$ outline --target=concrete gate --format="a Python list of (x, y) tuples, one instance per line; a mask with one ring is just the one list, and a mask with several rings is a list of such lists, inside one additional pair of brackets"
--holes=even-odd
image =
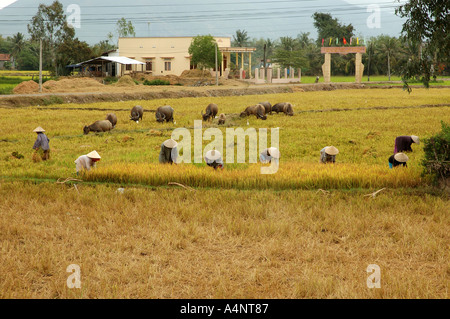
[(361, 83), (364, 69), (364, 65), (362, 63), (362, 53), (366, 53), (366, 46), (357, 46), (355, 47), (321, 47), (321, 53), (325, 55), (325, 61), (322, 67), (323, 75), (325, 83), (330, 83), (331, 75), (331, 54), (336, 53), (345, 55), (351, 53), (356, 53), (355, 70), (355, 83)]

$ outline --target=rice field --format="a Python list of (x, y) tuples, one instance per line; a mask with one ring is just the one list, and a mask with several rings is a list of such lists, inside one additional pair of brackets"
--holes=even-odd
[[(448, 194), (431, 187), (429, 179), (421, 174), (422, 145), (413, 144), (407, 169), (389, 169), (387, 159), (393, 153), (395, 136), (416, 134), (422, 139), (440, 131), (440, 120), (450, 121), (450, 89), (415, 89), (409, 94), (399, 89), (346, 90), (225, 97), (191, 98), (52, 105), (0, 109), (0, 298), (448, 298), (450, 268), (448, 250), (450, 227)], [(209, 128), (219, 128), (223, 134), (231, 128), (279, 129), (280, 166), (275, 174), (261, 174), (261, 163), (249, 163), (248, 151), (244, 163), (225, 163), (225, 169), (216, 171), (202, 163), (158, 164), (160, 145), (177, 128), (184, 127), (194, 136), (194, 122), (209, 103), (216, 103), (228, 117), (225, 126), (203, 122), (202, 132)], [(243, 108), (261, 101), (292, 102), (296, 114), (292, 117), (278, 114), (268, 115), (267, 121), (238, 117)], [(32, 130), (41, 125), (50, 139), (51, 157), (50, 161), (33, 163), (32, 146), (36, 137)], [(87, 174), (76, 176), (74, 159), (95, 149), (102, 157), (96, 168)], [(105, 118), (110, 111), (118, 116), (117, 127), (109, 132), (83, 134), (83, 126)], [(319, 164), (319, 150), (326, 145), (335, 145), (340, 151), (335, 165)], [(368, 264), (378, 264), (381, 269), (381, 289), (371, 289), (366, 285)], [(154, 109), (167, 104), (174, 108), (175, 124), (155, 122)], [(68, 288), (66, 267), (72, 264), (80, 265), (81, 289)], [(129, 110), (138, 103), (146, 110), (142, 122), (129, 121)], [(224, 154), (235, 151), (236, 142), (224, 147)], [(24, 156), (21, 160), (11, 155), (15, 152)], [(82, 180), (61, 183), (68, 178)], [(204, 139), (203, 148), (211, 142)]]

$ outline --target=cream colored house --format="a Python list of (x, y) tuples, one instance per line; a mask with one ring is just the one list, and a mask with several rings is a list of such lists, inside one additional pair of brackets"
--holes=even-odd
[[(188, 50), (193, 37), (129, 37), (125, 38), (119, 38), (118, 45), (118, 50), (121, 56), (137, 60), (145, 63), (143, 68), (139, 65), (131, 65), (121, 66), (126, 69), (117, 74), (127, 74), (133, 72), (143, 72), (155, 75), (181, 75), (183, 71), (188, 70), (193, 68)], [(244, 57), (244, 52), (250, 54), (249, 61), (251, 61), (251, 53), (257, 49), (251, 48), (231, 48), (231, 37), (214, 37), (223, 56), (223, 60), (219, 68), (220, 74), (223, 75), (228, 68), (230, 59), (231, 53), (235, 52), (237, 57), (238, 53), (241, 53), (241, 61), (243, 67)]]

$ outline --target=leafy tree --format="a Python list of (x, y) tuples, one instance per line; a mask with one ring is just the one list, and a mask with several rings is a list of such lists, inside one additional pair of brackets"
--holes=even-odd
[(9, 40), (4, 38), (0, 35), (0, 53), (4, 53), (2, 54), (9, 53), (11, 50), (12, 44)]
[[(205, 36), (197, 36), (193, 38), (188, 51), (191, 56), (191, 61), (194, 65), (198, 65), (201, 69), (208, 68), (215, 68), (215, 47), (217, 43), (214, 38), (210, 34)], [(217, 48), (217, 57), (218, 65), (220, 65), (222, 60), (222, 56), (221, 52)]]
[(130, 36), (135, 37), (135, 30), (133, 25), (131, 21), (127, 21), (123, 16), (121, 19), (119, 19), (116, 25), (117, 31), (119, 37), (126, 37)]
[(313, 15), (314, 23), (314, 27), (317, 29), (318, 33), (317, 45), (321, 45), (323, 39), (334, 38), (332, 39), (339, 38), (341, 44), (343, 38), (350, 39), (353, 35), (354, 28), (351, 24), (347, 25), (344, 25), (339, 22), (338, 19), (334, 18), (328, 13), (323, 13), (315, 12)]
[(92, 46), (92, 55), (95, 56), (99, 56), (103, 53), (108, 51), (113, 50), (117, 48), (115, 45), (111, 44), (109, 40), (103, 40)]
[(77, 38), (73, 39), (67, 38), (58, 48), (58, 56), (59, 74), (65, 75), (69, 74), (71, 70), (65, 67), (68, 65), (73, 64), (84, 61), (94, 57), (91, 49), (89, 45), (85, 42), (81, 41)]
[[(314, 25), (318, 33), (318, 37), (316, 42), (317, 46), (322, 46), (322, 39), (328, 40), (331, 36), (334, 42), (337, 37), (339, 39), (339, 43), (343, 44), (343, 38), (346, 38), (348, 41), (354, 34), (354, 28), (351, 24), (345, 25), (340, 23), (338, 19), (334, 18), (328, 13), (323, 13), (315, 12), (313, 15)], [(353, 58), (350, 56), (336, 56), (338, 55), (332, 57), (331, 64), (331, 70), (332, 74), (349, 74), (353, 69), (346, 68), (349, 62)]]
[(43, 4), (39, 5), (37, 14), (32, 19), (30, 24), (28, 24), (28, 32), (30, 33), (32, 40), (37, 41), (41, 38), (45, 47), (50, 53), (52, 62), (51, 63), (55, 71), (55, 75), (58, 75), (57, 54), (58, 46), (66, 40), (74, 37), (75, 33), (74, 29), (67, 24), (62, 4), (58, 1), (54, 1), (51, 5), (47, 6)]
[(402, 73), (402, 77), (406, 88), (410, 92), (411, 90), (406, 81), (419, 75), (425, 87), (429, 87), (430, 78), (434, 69), (436, 69), (438, 64), (441, 63), (448, 65), (450, 58), (450, 17), (449, 13), (450, 9), (450, 1), (426, 0), (409, 0), (408, 2), (399, 6), (396, 10), (396, 14), (401, 17), (406, 19), (402, 29), (402, 35), (414, 45), (419, 45), (419, 50), (418, 57), (409, 61)]
[(22, 70), (35, 70), (39, 69), (39, 44), (31, 42), (27, 42), (24, 48), (18, 55), (16, 59), (16, 65), (17, 69)]

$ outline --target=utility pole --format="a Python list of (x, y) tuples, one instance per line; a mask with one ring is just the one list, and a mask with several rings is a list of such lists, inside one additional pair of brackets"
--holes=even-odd
[(264, 59), (263, 63), (264, 69), (264, 80), (266, 77), (266, 44), (264, 44), (264, 50), (263, 59)]
[(371, 55), (371, 51), (372, 47), (371, 44), (369, 44), (368, 49), (369, 56), (368, 61), (368, 71), (367, 73), (368, 77), (368, 81), (370, 81), (370, 69)]
[(39, 93), (43, 92), (42, 91), (42, 38), (40, 38), (40, 48), (39, 65)]
[(215, 63), (216, 79), (216, 86), (218, 86), (218, 64), (217, 49), (217, 42), (215, 45)]

